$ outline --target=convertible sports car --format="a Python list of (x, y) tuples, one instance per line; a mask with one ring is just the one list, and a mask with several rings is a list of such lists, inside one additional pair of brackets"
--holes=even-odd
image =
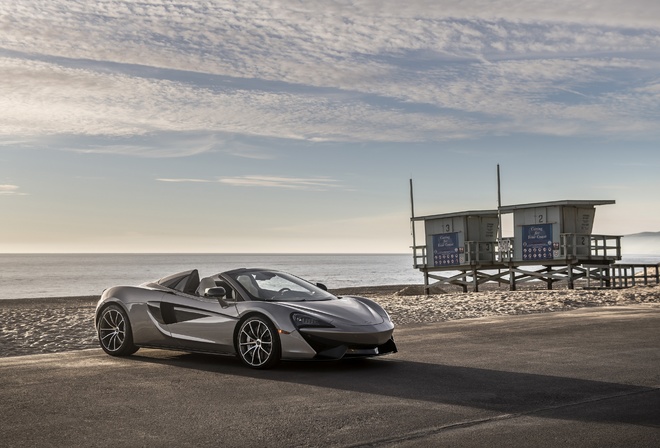
[(108, 355), (121, 356), (133, 354), (141, 347), (161, 348), (195, 352), (235, 355), (247, 366), (258, 369), (272, 368), (281, 360), (340, 359), (350, 357), (370, 357), (397, 352), (392, 335), (394, 326), (387, 312), (373, 301), (359, 297), (338, 297), (329, 293), (324, 285), (311, 283), (286, 273), (263, 269), (236, 269), (201, 279), (195, 269), (136, 286), (115, 286), (104, 291), (96, 308), (95, 322), (101, 347)]

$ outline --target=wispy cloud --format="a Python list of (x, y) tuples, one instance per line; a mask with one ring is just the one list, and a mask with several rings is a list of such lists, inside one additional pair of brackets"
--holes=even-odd
[(161, 182), (182, 183), (214, 183), (218, 181), (214, 180), (198, 179), (188, 178), (157, 178), (156, 180)]
[(321, 190), (336, 188), (340, 186), (337, 180), (325, 177), (309, 178), (278, 177), (276, 176), (244, 176), (242, 177), (231, 177), (221, 178), (218, 182), (240, 187), (271, 187), (292, 189)]
[(326, 177), (304, 178), (275, 176), (253, 175), (248, 176), (230, 177), (225, 177), (213, 180), (203, 179), (179, 178), (158, 178), (157, 181), (179, 183), (219, 183), (229, 185), (236, 187), (249, 187), (278, 188), (302, 190), (311, 190), (320, 191), (338, 188), (342, 186), (338, 180)]
[(264, 159), (273, 155), (258, 148), (222, 145), (237, 136), (316, 142), (433, 142), (495, 134), (594, 135), (658, 138), (660, 131), (652, 118), (660, 113), (658, 82), (660, 69), (660, 4), (654, 0), (622, 2), (611, 0), (566, 1), (521, 3), (515, 0), (483, 1), (318, 1), (289, 2), (246, 0), (222, 3), (166, 0), (155, 2), (57, 0), (37, 4), (4, 3), (0, 5), (0, 74), (0, 139), (27, 140), (45, 136), (115, 137), (193, 135), (214, 136), (215, 142), (165, 147), (144, 142), (87, 146), (79, 150), (159, 157), (182, 156), (220, 150), (242, 157)]
[(10, 185), (4, 184), (6, 185), (0, 185), (0, 196), (18, 196), (27, 195), (27, 193), (23, 193), (18, 191), (19, 187), (15, 185)]

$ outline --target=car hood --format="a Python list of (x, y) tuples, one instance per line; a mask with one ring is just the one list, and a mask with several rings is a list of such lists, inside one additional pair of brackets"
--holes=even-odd
[(344, 297), (330, 300), (307, 302), (287, 302), (285, 305), (290, 309), (306, 313), (312, 314), (332, 324), (339, 323), (354, 325), (375, 325), (384, 322), (385, 318), (366, 304), (352, 297)]

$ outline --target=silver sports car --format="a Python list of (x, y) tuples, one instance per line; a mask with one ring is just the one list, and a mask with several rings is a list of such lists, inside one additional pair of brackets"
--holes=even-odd
[(264, 269), (236, 269), (200, 279), (198, 270), (194, 269), (137, 286), (117, 286), (105, 290), (96, 308), (96, 327), (101, 347), (108, 355), (123, 356), (133, 354), (141, 347), (149, 347), (208, 353), (236, 355), (247, 366), (258, 369), (272, 368), (281, 360), (339, 359), (349, 357), (370, 357), (397, 352), (392, 335), (394, 326), (387, 312), (373, 301), (359, 297), (338, 297), (329, 293), (324, 285), (311, 283), (286, 273)]

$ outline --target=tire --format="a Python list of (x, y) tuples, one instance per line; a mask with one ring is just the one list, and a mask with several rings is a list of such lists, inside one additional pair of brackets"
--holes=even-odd
[(132, 330), (130, 323), (125, 311), (120, 306), (112, 304), (104, 308), (101, 313), (97, 326), (97, 332), (99, 341), (102, 349), (108, 354), (114, 356), (127, 356), (135, 353), (139, 348), (133, 344)]
[(237, 355), (243, 364), (251, 368), (258, 369), (268, 369), (273, 367), (279, 363), (281, 356), (281, 344), (279, 338), (278, 332), (270, 321), (264, 317), (256, 315), (252, 315), (247, 318), (241, 323), (235, 338), (235, 342)]

